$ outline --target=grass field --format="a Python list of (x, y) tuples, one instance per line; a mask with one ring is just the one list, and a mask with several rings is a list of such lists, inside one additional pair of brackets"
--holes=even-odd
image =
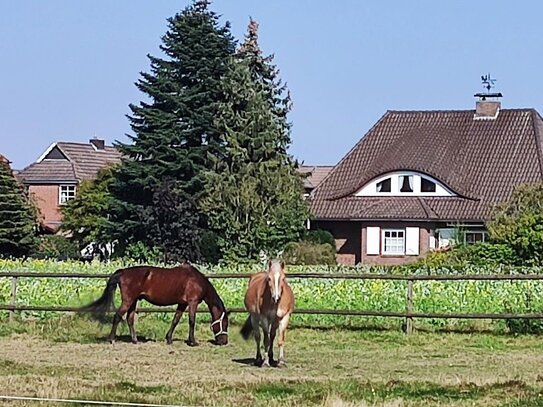
[[(254, 349), (254, 341), (244, 342), (238, 334), (239, 326), (232, 326), (229, 346), (217, 347), (209, 343), (211, 336), (207, 323), (198, 323), (197, 336), (201, 346), (192, 349), (184, 343), (187, 333), (187, 321), (183, 319), (176, 333), (176, 341), (170, 347), (162, 340), (169, 324), (144, 316), (139, 317), (137, 328), (141, 343), (135, 346), (125, 341), (126, 336), (113, 345), (105, 342), (109, 327), (79, 317), (66, 316), (44, 321), (0, 322), (0, 395), (11, 395), (94, 400), (110, 400), (197, 406), (320, 406), (543, 406), (543, 338), (536, 336), (512, 336), (483, 333), (417, 333), (408, 337), (399, 332), (295, 328), (288, 331), (286, 352), (288, 367), (263, 369), (251, 366)], [(10, 406), (35, 405), (28, 402), (3, 402)], [(119, 333), (126, 335), (127, 329), (124, 325)]]

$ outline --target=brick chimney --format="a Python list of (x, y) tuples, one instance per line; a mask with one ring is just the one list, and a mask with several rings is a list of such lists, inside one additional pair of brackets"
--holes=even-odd
[(491, 78), (490, 72), (486, 75), (481, 75), (482, 84), (486, 91), (487, 92), (477, 93), (473, 96), (478, 97), (475, 111), (474, 120), (493, 120), (498, 117), (501, 107), (501, 103), (499, 100), (503, 97), (501, 93), (490, 92), (494, 86), (496, 79)]
[(501, 102), (497, 100), (487, 100), (483, 99), (476, 102), (476, 107), (474, 119), (477, 120), (493, 120), (497, 118), (501, 107)]
[(94, 138), (89, 140), (90, 144), (97, 150), (104, 150), (105, 148), (105, 141), (102, 139)]

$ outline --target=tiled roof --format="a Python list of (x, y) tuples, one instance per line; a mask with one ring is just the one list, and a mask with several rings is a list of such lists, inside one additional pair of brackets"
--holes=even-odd
[[(543, 119), (534, 109), (503, 109), (495, 120), (474, 120), (474, 110), (454, 111), (388, 111), (340, 162), (314, 192), (312, 198), (312, 212), (317, 219), (419, 219), (482, 220), (488, 217), (490, 206), (508, 198), (516, 185), (523, 183), (543, 181), (542, 159)], [(356, 197), (352, 196), (363, 186), (376, 177), (389, 172), (409, 170), (427, 174), (440, 181), (455, 193), (458, 197)]]
[(308, 189), (312, 189), (317, 187), (330, 172), (333, 168), (333, 166), (317, 166), (303, 165), (298, 168), (299, 172), (303, 174), (309, 174), (304, 180), (304, 187)]
[(67, 159), (57, 158), (44, 158), (30, 165), (20, 172), (19, 176), (23, 181), (28, 183), (37, 182), (77, 182), (82, 180), (95, 178), (99, 170), (120, 161), (121, 155), (114, 147), (107, 146), (102, 150), (95, 149), (91, 144), (66, 142), (59, 142), (54, 145)]

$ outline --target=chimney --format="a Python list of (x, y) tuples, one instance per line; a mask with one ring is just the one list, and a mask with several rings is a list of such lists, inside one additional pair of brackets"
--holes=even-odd
[(105, 141), (102, 139), (94, 138), (89, 140), (90, 144), (96, 149), (94, 150), (104, 150), (105, 148)]
[(480, 93), (476, 93), (474, 96), (479, 98), (476, 103), (476, 108), (474, 118), (474, 120), (493, 120), (497, 118), (501, 108), (501, 102), (498, 100), (502, 97), (502, 93), (492, 93), (490, 92), (493, 87), (496, 80), (491, 78), (490, 74), (481, 76), (483, 86), (486, 90), (486, 92)]
[(501, 107), (501, 102), (497, 100), (487, 100), (483, 99), (476, 102), (476, 107), (474, 119), (477, 120), (493, 120), (497, 118)]

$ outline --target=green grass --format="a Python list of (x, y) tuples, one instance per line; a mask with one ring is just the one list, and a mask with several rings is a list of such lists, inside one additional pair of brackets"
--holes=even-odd
[(171, 404), (233, 406), (406, 406), (541, 406), (543, 350), (543, 338), (529, 335), (517, 336), (492, 334), (438, 333), (420, 332), (408, 337), (399, 332), (358, 330), (291, 328), (287, 334), (287, 369), (262, 369), (251, 366), (255, 342), (242, 340), (238, 334), (239, 326), (231, 326), (229, 346), (219, 348), (208, 343), (212, 336), (206, 323), (200, 320), (197, 324), (197, 338), (201, 346), (192, 349), (183, 342), (187, 335), (186, 316), (176, 331), (174, 344), (168, 347), (163, 339), (169, 323), (144, 316), (137, 321), (137, 330), (141, 343), (137, 345), (128, 344), (126, 326), (121, 326), (121, 340), (113, 345), (106, 343), (105, 338), (110, 328), (77, 316), (65, 316), (57, 319), (20, 321), (0, 324), (0, 390), (0, 394), (13, 394), (31, 396)]

